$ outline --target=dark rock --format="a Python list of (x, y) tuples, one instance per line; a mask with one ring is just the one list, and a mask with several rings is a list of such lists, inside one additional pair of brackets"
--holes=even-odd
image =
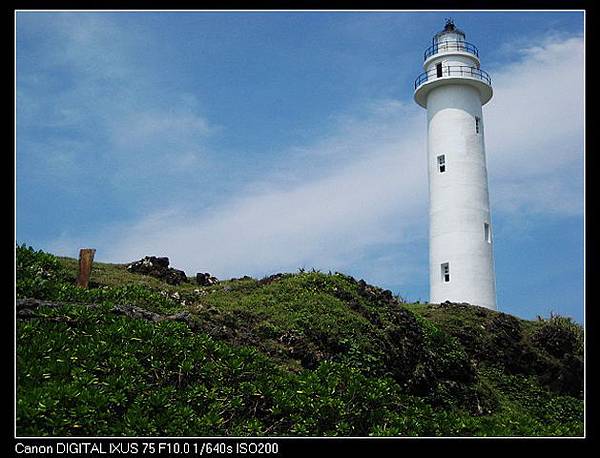
[(378, 287), (371, 285), (367, 283), (362, 279), (357, 282), (358, 287), (358, 291), (361, 296), (373, 303), (389, 305), (397, 303), (396, 299), (393, 297), (393, 293), (389, 290), (384, 290)]
[(234, 277), (229, 280), (231, 281), (241, 281), (254, 280), (254, 278), (250, 276), (246, 275), (242, 276), (244, 277), (238, 277), (240, 278)]
[(265, 285), (270, 284), (283, 278), (289, 275), (289, 274), (280, 273), (276, 273), (267, 277), (265, 277), (257, 282), (261, 285)]
[(167, 257), (155, 257), (153, 260), (154, 263), (159, 266), (162, 267), (166, 268), (169, 267), (169, 258)]
[(117, 314), (124, 315), (128, 316), (132, 318), (143, 319), (148, 321), (159, 322), (162, 316), (158, 314), (133, 305), (126, 304), (124, 305), (117, 305), (113, 308), (113, 312)]
[(172, 285), (177, 285), (181, 283), (184, 283), (188, 281), (187, 277), (184, 271), (172, 268), (169, 268), (163, 276), (163, 280)]
[(36, 315), (33, 310), (26, 308), (21, 308), (23, 309), (18, 309), (16, 314), (18, 319), (25, 319), (35, 317)]
[(190, 319), (191, 315), (189, 312), (183, 311), (185, 312), (179, 312), (172, 315), (167, 316), (165, 319), (169, 320), (178, 321), (186, 321)]
[(27, 310), (31, 311), (39, 307), (59, 307), (60, 305), (59, 303), (43, 300), (32, 298), (18, 298), (16, 301), (16, 305), (17, 313), (23, 310)]
[(127, 270), (131, 272), (156, 277), (172, 285), (177, 285), (188, 281), (184, 271), (168, 267), (169, 265), (169, 258), (165, 257), (146, 256), (142, 259), (131, 263), (127, 265)]
[(210, 286), (215, 284), (218, 283), (218, 279), (210, 274), (211, 273), (197, 273), (196, 276), (196, 283), (200, 286)]

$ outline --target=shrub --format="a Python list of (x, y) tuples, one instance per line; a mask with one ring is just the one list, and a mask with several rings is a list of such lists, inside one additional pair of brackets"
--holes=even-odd
[(16, 246), (16, 289), (17, 297), (34, 297), (42, 299), (51, 299), (56, 294), (56, 290), (65, 282), (68, 281), (68, 274), (54, 255), (46, 253), (41, 250), (36, 251), (30, 246), (24, 244)]
[(560, 359), (567, 353), (582, 355), (584, 339), (583, 328), (568, 317), (564, 317), (556, 315), (551, 315), (550, 319), (540, 319), (540, 324), (531, 337), (532, 343), (555, 357)]

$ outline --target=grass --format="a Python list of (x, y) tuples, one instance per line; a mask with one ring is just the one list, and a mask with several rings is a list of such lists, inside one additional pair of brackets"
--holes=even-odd
[[(92, 268), (91, 277), (91, 287), (102, 285), (103, 286), (121, 286), (125, 284), (140, 286), (154, 290), (164, 290), (169, 292), (184, 291), (193, 291), (194, 287), (190, 278), (190, 283), (177, 286), (170, 285), (154, 277), (136, 274), (128, 271), (125, 264), (115, 264), (94, 262)], [(75, 279), (78, 274), (78, 260), (66, 257), (56, 257), (65, 271), (69, 278)]]

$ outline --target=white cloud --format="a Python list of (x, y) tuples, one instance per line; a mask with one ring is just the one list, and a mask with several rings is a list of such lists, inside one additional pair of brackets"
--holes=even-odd
[(582, 185), (583, 175), (584, 53), (582, 37), (573, 37), (558, 41), (552, 36), (533, 48), (523, 48), (519, 61), (505, 67), (499, 67), (493, 77), (494, 97), (485, 109), (486, 135), (486, 145), (493, 211), (519, 212), (528, 211), (547, 213), (581, 214), (583, 210)]
[[(212, 129), (204, 118), (179, 106), (169, 111), (151, 110), (131, 112), (126, 113), (108, 122), (107, 132), (112, 146), (115, 150), (114, 159), (119, 168), (126, 167), (125, 175), (129, 175), (133, 169), (139, 177), (151, 175), (161, 175), (184, 172), (191, 167), (200, 167), (201, 159), (205, 151), (203, 145), (207, 137), (212, 133)], [(122, 169), (119, 176), (123, 174)]]

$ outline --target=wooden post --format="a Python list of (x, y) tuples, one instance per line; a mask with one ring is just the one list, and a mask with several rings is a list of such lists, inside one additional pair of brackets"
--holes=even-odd
[(79, 258), (79, 274), (77, 280), (77, 285), (84, 288), (88, 287), (92, 266), (93, 261), (96, 250), (94, 249), (84, 248), (86, 249), (80, 249)]

